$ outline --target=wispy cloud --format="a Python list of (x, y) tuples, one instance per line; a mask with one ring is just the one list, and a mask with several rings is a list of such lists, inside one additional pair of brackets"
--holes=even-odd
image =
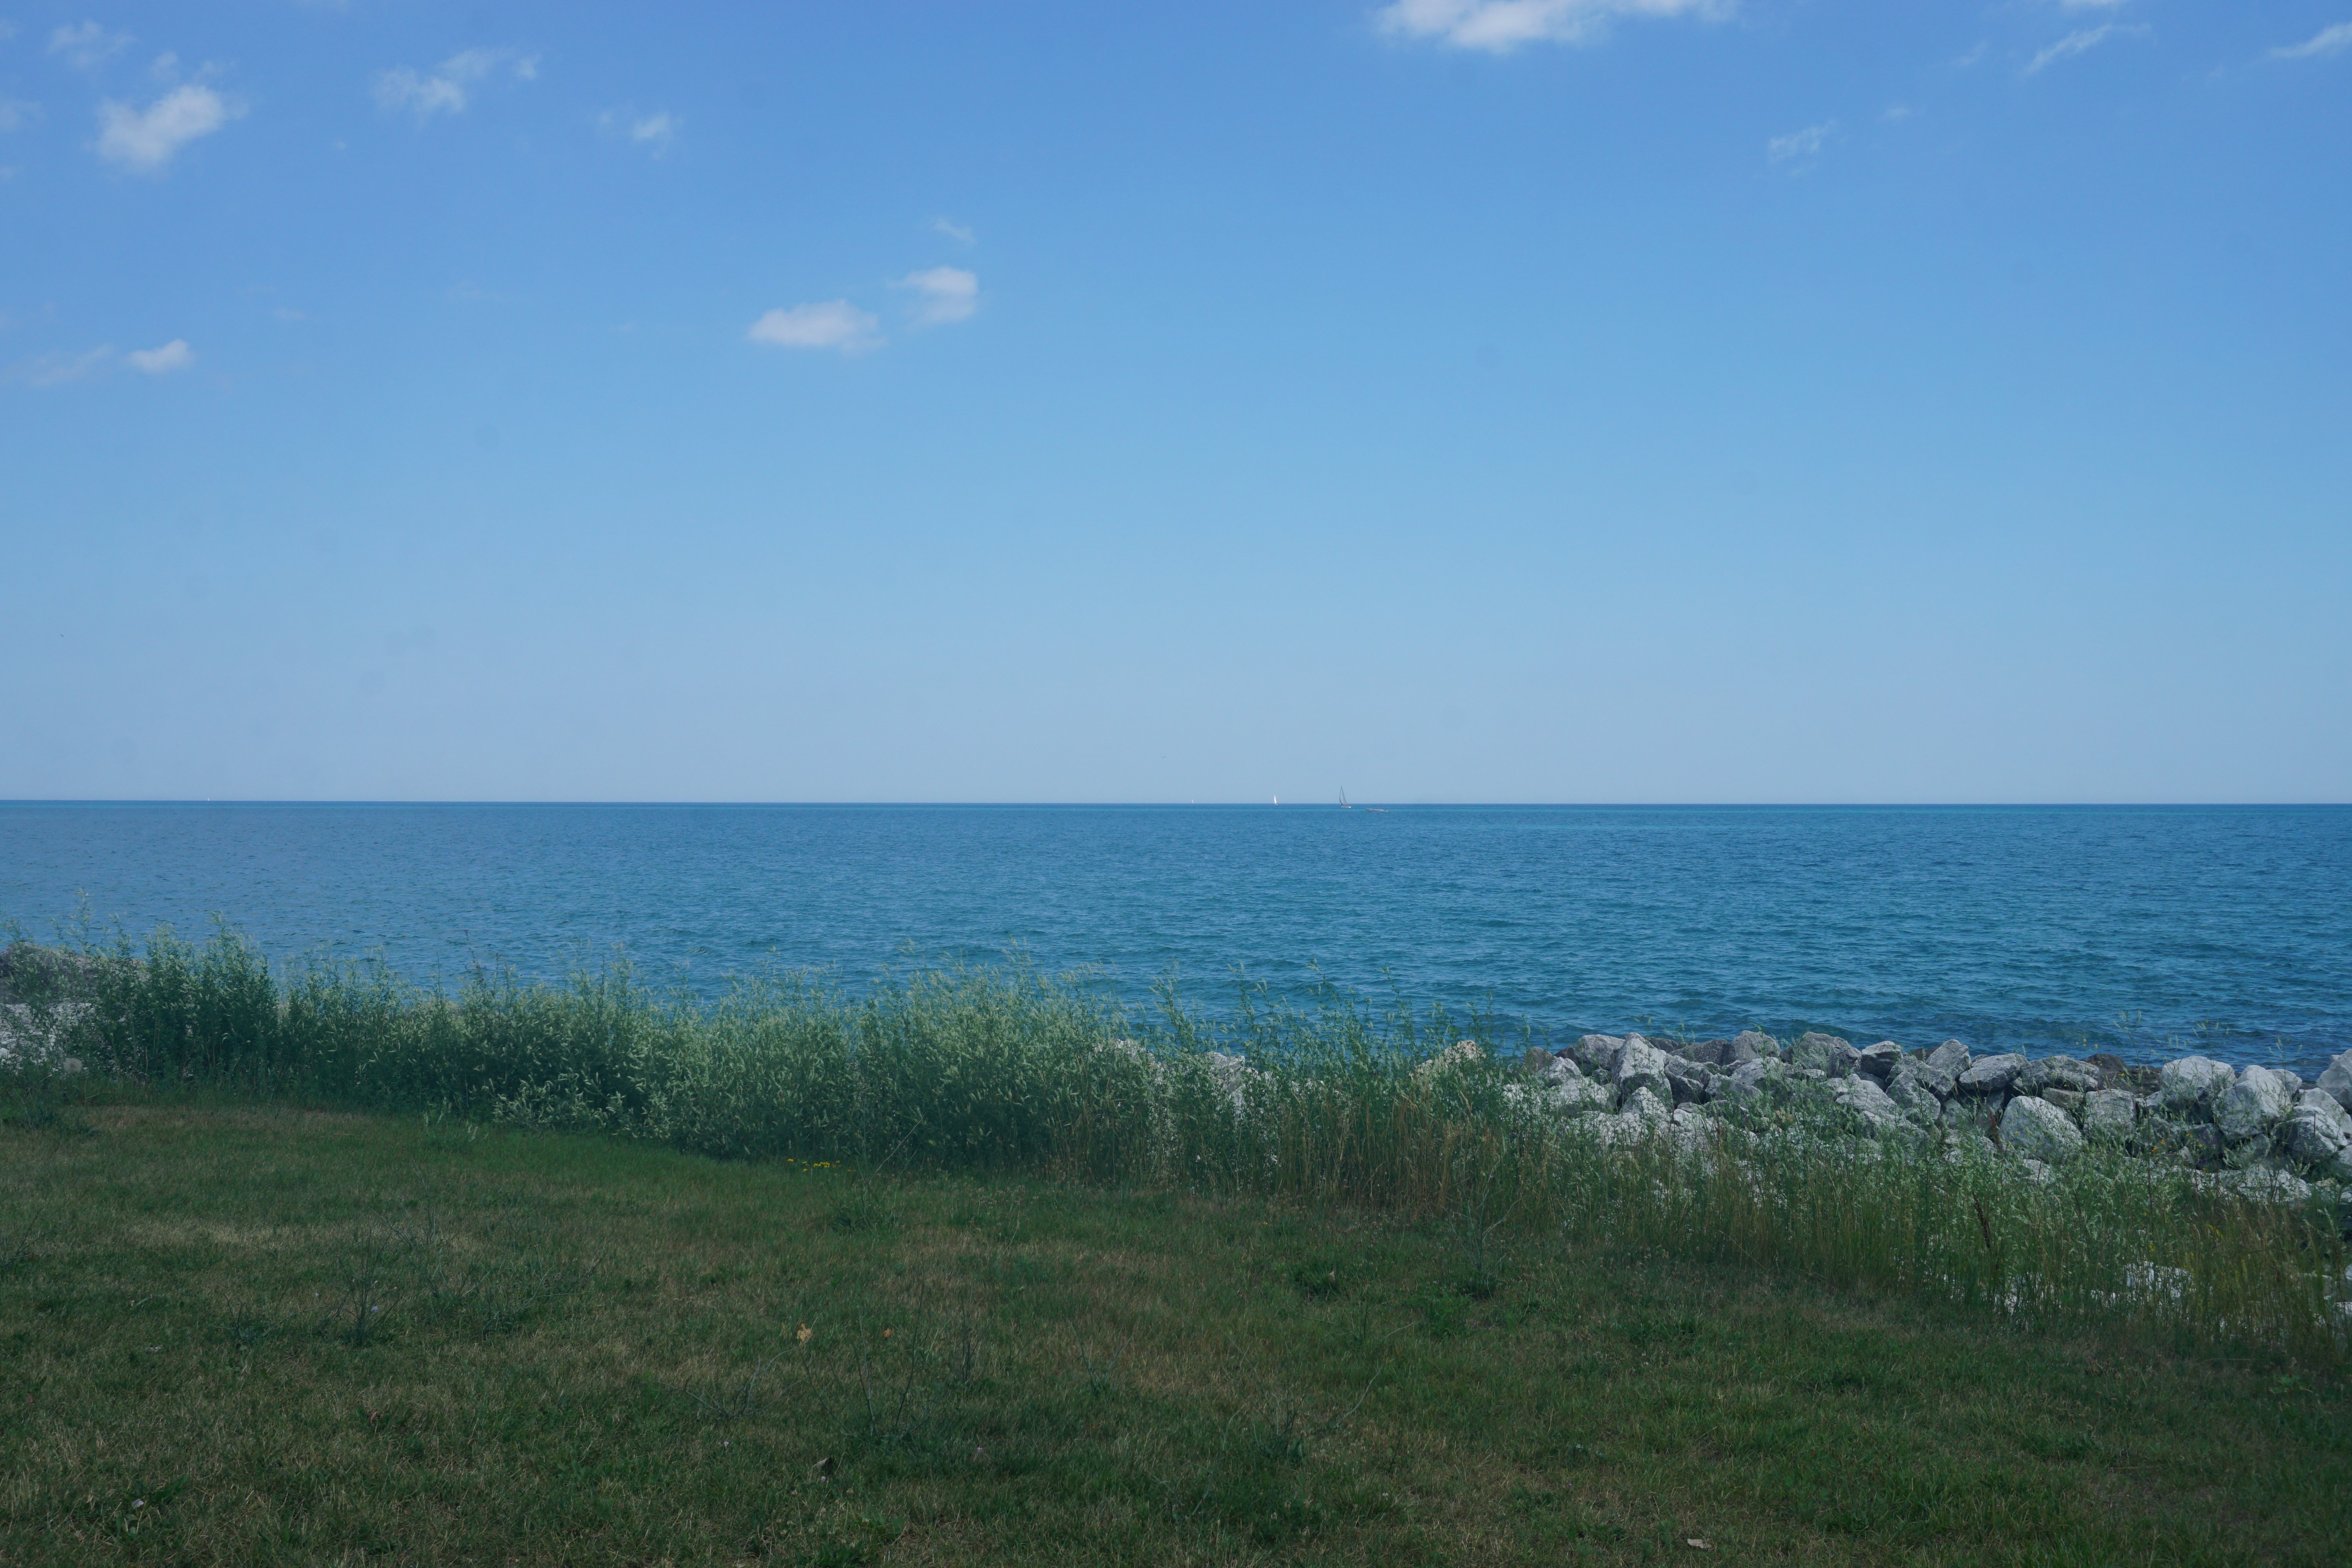
[(92, 19), (76, 25), (57, 26), (50, 35), (47, 52), (63, 58), (78, 69), (91, 70), (128, 47), (133, 40), (131, 35), (109, 29)]
[(175, 339), (152, 350), (132, 351), (123, 356), (132, 368), (151, 375), (159, 375), (190, 367), (195, 361), (195, 354), (184, 339)]
[(966, 245), (976, 244), (976, 235), (972, 227), (943, 216), (938, 216), (933, 219), (930, 226), (934, 231)]
[(2352, 49), (2352, 21), (2329, 26), (2302, 44), (2275, 47), (2269, 51), (2271, 58), (2282, 59), (2305, 59), (2330, 57)]
[(55, 351), (18, 362), (0, 372), (0, 379), (37, 387), (47, 387), (89, 379), (103, 371), (115, 353), (110, 344), (79, 352)]
[(467, 107), (473, 92), (503, 68), (516, 80), (531, 81), (538, 77), (538, 56), (524, 57), (511, 47), (473, 47), (456, 54), (427, 73), (400, 66), (379, 73), (373, 83), (373, 93), (379, 106), (388, 110), (413, 111), (420, 123), (438, 113), (460, 113)]
[(877, 319), (843, 299), (767, 310), (748, 331), (747, 339), (754, 343), (781, 348), (837, 351), (846, 354), (861, 353), (882, 345)]
[(2106, 24), (2096, 27), (2078, 30), (2069, 34), (2038, 52), (2024, 68), (2022, 75), (2032, 76), (2039, 73), (2053, 63), (2086, 52), (2113, 37), (2143, 36), (2149, 30), (2146, 26)]
[(1837, 131), (1837, 122), (1833, 120), (1784, 135), (1769, 139), (1767, 145), (1768, 161), (1776, 165), (1818, 155), (1827, 140)]
[(100, 132), (94, 147), (100, 155), (135, 173), (161, 174), (183, 145), (217, 131), (245, 112), (245, 107), (205, 86), (192, 84), (173, 89), (142, 110), (126, 103), (108, 100), (100, 106)]
[(635, 109), (605, 110), (599, 118), (599, 125), (608, 132), (647, 149), (657, 157), (667, 152), (675, 143), (682, 129), (683, 118), (667, 111), (640, 114)]
[(942, 266), (918, 271), (893, 281), (892, 288), (910, 290), (917, 296), (911, 310), (916, 326), (945, 324), (968, 320), (976, 310), (979, 301), (979, 286), (975, 273), (952, 267)]
[(13, 132), (26, 123), (40, 117), (41, 111), (38, 104), (0, 96), (0, 132)]
[(1437, 39), (1453, 47), (1503, 54), (1536, 41), (1581, 44), (1599, 41), (1613, 20), (1622, 17), (1717, 17), (1730, 13), (1736, 0), (1395, 0), (1376, 14), (1382, 32), (1411, 37)]

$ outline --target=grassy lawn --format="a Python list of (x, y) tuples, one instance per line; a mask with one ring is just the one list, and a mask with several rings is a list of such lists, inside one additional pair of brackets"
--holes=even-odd
[(892, 1177), (774, 1163), (724, 1163), (597, 1138), (131, 1097), (0, 1133), (0, 1563), (1505, 1563), (1606, 1561), (2342, 1563), (2352, 1551), (2352, 1400), (2329, 1373), (2175, 1357), (2147, 1343), (2035, 1336), (1759, 1273), (1705, 1270), (1501, 1232), (1483, 1245), (1443, 1225), (1009, 1178)]

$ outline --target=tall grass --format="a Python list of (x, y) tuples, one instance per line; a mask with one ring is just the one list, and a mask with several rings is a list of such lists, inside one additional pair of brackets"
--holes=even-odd
[[(1370, 1005), (1331, 988), (1293, 1004), (1245, 990), (1231, 1015), (1213, 1020), (1167, 988), (1140, 1014), (1099, 987), (1021, 967), (916, 969), (854, 995), (814, 976), (748, 979), (715, 1004), (646, 989), (622, 963), (551, 988), (483, 970), (453, 992), (411, 985), (379, 964), (307, 962), (275, 971), (251, 942), (226, 928), (200, 947), (169, 934), (81, 949), (73, 990), (89, 1004), (68, 1037), (90, 1067), (153, 1086), (205, 1085), (268, 1097), (605, 1132), (723, 1157), (844, 1162), (864, 1169), (1036, 1171), (1103, 1184), (1170, 1185), (1444, 1219), (1476, 1256), (1497, 1232), (1799, 1270), (1855, 1288), (1938, 1300), (2042, 1325), (2111, 1323), (2207, 1349), (2260, 1349), (2333, 1363), (2345, 1360), (2344, 1249), (2331, 1208), (2257, 1203), (2196, 1188), (2186, 1172), (2095, 1150), (2041, 1180), (1994, 1154), (1864, 1140), (1797, 1106), (1631, 1142), (1546, 1112), (1493, 1052), (1493, 1020)], [(1490, 1047), (1487, 1057), (1432, 1067), (1435, 1051), (1466, 1036)]]

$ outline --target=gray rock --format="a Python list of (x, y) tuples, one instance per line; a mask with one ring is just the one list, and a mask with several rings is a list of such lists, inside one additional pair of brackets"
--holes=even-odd
[(1522, 1065), (1523, 1070), (1531, 1075), (1540, 1075), (1546, 1071), (1554, 1058), (1551, 1052), (1542, 1047), (1529, 1047), (1524, 1054)]
[(2307, 1203), (2314, 1194), (2310, 1184), (2288, 1173), (2268, 1168), (2254, 1168), (2225, 1173), (2217, 1180), (2221, 1187), (2249, 1200), (2287, 1204)]
[(2087, 1137), (2094, 1142), (2121, 1142), (2128, 1138), (2136, 1128), (2137, 1110), (2134, 1095), (2123, 1090), (2095, 1090), (2086, 1095), (2083, 1110), (2083, 1125)]
[(2031, 1096), (2013, 1099), (2001, 1113), (2000, 1142), (2006, 1151), (2020, 1157), (2056, 1164), (2073, 1157), (2084, 1148), (2084, 1136), (2064, 1111), (2045, 1100)]
[(1668, 1057), (1639, 1035), (1626, 1036), (1613, 1078), (1622, 1104), (1628, 1102), (1636, 1089), (1645, 1089), (1664, 1105), (1670, 1108), (1674, 1101), (1675, 1089), (1667, 1069)]
[(2102, 1087), (2097, 1068), (2070, 1058), (2058, 1056), (2030, 1062), (2017, 1076), (2011, 1086), (2012, 1093), (2039, 1094), (2045, 1089), (2055, 1088), (2084, 1092)]
[(1743, 1062), (1767, 1058), (1779, 1058), (1780, 1043), (1769, 1036), (1755, 1030), (1746, 1030), (1735, 1037), (1730, 1042), (1722, 1058), (1722, 1066), (1734, 1068)]
[(1936, 1065), (1930, 1058), (1908, 1057), (1896, 1064), (1889, 1079), (1890, 1089), (1895, 1082), (1906, 1079), (1915, 1082), (1941, 1100), (1950, 1098), (1957, 1087), (1953, 1075)]
[(1669, 1053), (1665, 1058), (1665, 1070), (1676, 1105), (1705, 1104), (1711, 1097), (1708, 1067)]
[(1858, 1070), (1884, 1084), (1888, 1081), (1895, 1065), (1903, 1059), (1905, 1053), (1899, 1045), (1891, 1041), (1881, 1041), (1860, 1051), (1855, 1064)]
[(1911, 1069), (1917, 1064), (1907, 1061), (1897, 1067), (1890, 1079), (1885, 1092), (1906, 1119), (1923, 1128), (1936, 1126), (1942, 1115), (1942, 1099), (1928, 1085), (1923, 1074)]
[(1790, 1047), (1789, 1061), (1794, 1068), (1817, 1069), (1829, 1074), (1841, 1072), (1841, 1059), (1849, 1064), (1857, 1054), (1845, 1039), (1819, 1032), (1810, 1031), (1797, 1037)]
[(2196, 1055), (2166, 1063), (2160, 1070), (2158, 1093), (2167, 1110), (2177, 1116), (2210, 1116), (2215, 1102), (2234, 1084), (2236, 1073), (2226, 1064)]
[(1666, 1047), (1670, 1054), (1691, 1063), (1703, 1066), (1719, 1066), (1730, 1042), (1720, 1037), (1673, 1044)]
[(1972, 1058), (1969, 1048), (1957, 1039), (1948, 1039), (1927, 1055), (1927, 1062), (1956, 1079), (1970, 1067)]
[[(2342, 1121), (2300, 1105), (2280, 1128), (2276, 1142), (2283, 1152), (2296, 1160), (2324, 1166), (2332, 1166), (2352, 1143), (2352, 1128), (2347, 1128)], [(2326, 1103), (2336, 1109), (2337, 1118), (2343, 1118), (2343, 1109), (2327, 1097)]]
[(1775, 1058), (1759, 1058), (1743, 1062), (1734, 1068), (1729, 1077), (1728, 1093), (1733, 1099), (1748, 1100), (1761, 1094), (1766, 1084), (1785, 1075), (1789, 1069)]
[(2214, 1119), (2226, 1141), (2234, 1145), (2266, 1132), (2294, 1110), (2294, 1098), (2276, 1074), (2257, 1065), (2246, 1068), (2215, 1103)]
[(1570, 1049), (1569, 1054), (1587, 1074), (1612, 1079), (1625, 1042), (1622, 1037), (1590, 1034), (1580, 1037)]
[(2352, 1110), (2352, 1050), (2336, 1057), (2319, 1077), (2315, 1087), (2329, 1095), (2348, 1110)]
[(1902, 1108), (1873, 1079), (1859, 1073), (1832, 1081), (1831, 1091), (1836, 1102), (1861, 1116), (1875, 1135), (1888, 1124), (1904, 1121)]
[(2348, 1112), (2330, 1095), (2317, 1088), (2307, 1088), (2297, 1094), (2294, 1115), (2307, 1114), (2323, 1119), (2341, 1130), (2347, 1142), (2352, 1142), (2352, 1112)]
[(2027, 1066), (2027, 1059), (2019, 1054), (2002, 1054), (1973, 1060), (1965, 1070), (1957, 1075), (1956, 1092), (1973, 1097), (1987, 1097), (2007, 1093), (2017, 1076)]
[(1653, 1124), (1665, 1121), (1671, 1113), (1668, 1103), (1653, 1092), (1646, 1084), (1637, 1084), (1626, 1096), (1619, 1113), (1619, 1120), (1636, 1119), (1643, 1122)]
[(2082, 1116), (2085, 1096), (2084, 1091), (2049, 1086), (2040, 1091), (2039, 1098), (2056, 1106), (2074, 1119), (2079, 1121)]

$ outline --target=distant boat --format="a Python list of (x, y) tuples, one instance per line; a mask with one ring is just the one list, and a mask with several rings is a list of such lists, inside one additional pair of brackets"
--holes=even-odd
[(1339, 790), (1339, 805), (1342, 810), (1351, 809), (1344, 786)]

